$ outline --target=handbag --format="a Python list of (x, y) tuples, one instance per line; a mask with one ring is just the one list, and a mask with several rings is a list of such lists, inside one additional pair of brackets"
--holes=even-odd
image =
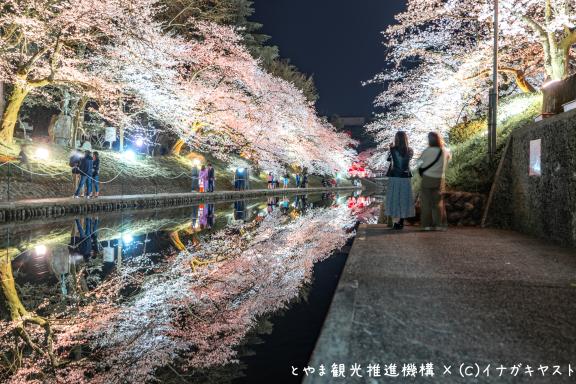
[(439, 161), (443, 154), (443, 150), (441, 148), (440, 151), (438, 155), (434, 161), (432, 163), (425, 167), (420, 167), (419, 166), (418, 171), (421, 177), (424, 173), (425, 172), (432, 167)]

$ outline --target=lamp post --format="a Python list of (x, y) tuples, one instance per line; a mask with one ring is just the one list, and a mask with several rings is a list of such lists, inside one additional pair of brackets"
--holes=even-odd
[(489, 159), (493, 161), (496, 151), (497, 122), (498, 112), (498, 45), (499, 23), (499, 0), (494, 0), (494, 17), (493, 24), (494, 32), (493, 55), (493, 86), (489, 96), (488, 133), (488, 149)]

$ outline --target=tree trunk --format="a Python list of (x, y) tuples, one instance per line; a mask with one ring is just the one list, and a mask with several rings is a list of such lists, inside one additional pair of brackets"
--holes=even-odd
[(11, 258), (7, 256), (0, 256), (0, 276), (2, 287), (2, 291), (6, 301), (7, 306), (10, 312), (10, 316), (13, 321), (19, 321), (23, 317), (28, 316), (28, 312), (25, 308), (20, 299), (16, 288), (12, 269)]
[(176, 143), (173, 146), (171, 150), (171, 154), (177, 156), (179, 156), (183, 147), (185, 144), (184, 140), (180, 139), (178, 139)]
[(70, 136), (70, 146), (75, 149), (78, 132), (83, 129), (84, 119), (84, 115), (85, 109), (89, 99), (86, 95), (83, 95), (78, 102), (75, 111), (73, 120), (72, 129)]
[(0, 141), (8, 144), (12, 143), (14, 134), (15, 126), (18, 119), (20, 109), (25, 99), (29, 92), (29, 90), (26, 86), (22, 86), (20, 83), (16, 83), (7, 104), (2, 117), (2, 122), (0, 128)]
[(547, 69), (548, 75), (551, 80), (562, 80), (568, 76), (568, 55), (569, 55), (568, 51), (563, 49), (560, 47), (555, 49), (550, 52), (550, 56), (547, 61), (549, 64)]

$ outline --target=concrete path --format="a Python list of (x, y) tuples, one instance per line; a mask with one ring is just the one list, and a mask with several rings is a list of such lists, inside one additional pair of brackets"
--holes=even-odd
[[(499, 383), (504, 382), (551, 383), (576, 381), (576, 250), (557, 247), (513, 232), (485, 229), (456, 229), (444, 232), (391, 231), (380, 225), (360, 227), (310, 364), (317, 369), (316, 374), (304, 378), (304, 383), (369, 383), (388, 382), (391, 377), (384, 377), (385, 365), (396, 363), (399, 377), (392, 381), (409, 382), (415, 380), (402, 375), (402, 365), (414, 363), (420, 369), (421, 364), (433, 363), (435, 377), (423, 377), (419, 371), (414, 379), (418, 382), (466, 383), (481, 382)], [(346, 365), (346, 378), (333, 379), (331, 369), (333, 363)], [(382, 377), (369, 377), (367, 367), (371, 364), (379, 363)], [(353, 363), (361, 364), (363, 378), (350, 377)], [(326, 367), (326, 375), (320, 377), (317, 373), (321, 363)], [(451, 375), (444, 375), (444, 366), (451, 366)], [(540, 365), (549, 367), (543, 377)], [(514, 366), (522, 363), (516, 377)], [(557, 364), (562, 375), (553, 374)], [(473, 374), (465, 378), (461, 377), (460, 369), (465, 374)], [(569, 378), (569, 363), (574, 371)]]
[(258, 197), (290, 195), (330, 192), (339, 192), (352, 191), (359, 188), (351, 186), (332, 188), (309, 188), (265, 189), (257, 189), (237, 191), (219, 191), (211, 193), (170, 193), (106, 196), (102, 196), (96, 199), (76, 198), (69, 197), (61, 198), (33, 199), (8, 202), (0, 202), (0, 222), (22, 221), (32, 219), (63, 216), (69, 214), (82, 214), (106, 211), (117, 211), (127, 209), (171, 207), (183, 206), (203, 202), (214, 202)]

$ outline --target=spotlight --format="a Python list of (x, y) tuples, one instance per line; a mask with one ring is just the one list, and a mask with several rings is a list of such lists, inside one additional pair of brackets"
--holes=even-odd
[(133, 161), (136, 159), (136, 155), (134, 151), (130, 150), (128, 150), (124, 152), (123, 155), (122, 154), (124, 160), (129, 161)]
[(122, 240), (125, 245), (127, 245), (131, 244), (134, 240), (132, 234), (128, 233), (123, 235), (122, 236)]
[(140, 137), (138, 138), (137, 139), (135, 143), (137, 147), (142, 147), (144, 144), (144, 139)]
[(40, 160), (47, 160), (49, 156), (49, 151), (45, 148), (41, 147), (36, 149), (36, 158)]

